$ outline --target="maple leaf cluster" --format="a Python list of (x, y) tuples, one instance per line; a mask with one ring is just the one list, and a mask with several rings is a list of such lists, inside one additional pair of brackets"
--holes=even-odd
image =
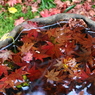
[[(15, 43), (15, 47), (14, 49), (14, 45), (5, 50), (0, 51), (0, 68), (1, 66), (0, 75), (0, 89), (1, 93), (7, 91), (4, 89), (10, 89), (8, 88), (17, 89), (18, 85), (23, 84), (27, 81), (27, 85), (30, 82), (34, 83), (34, 87), (35, 91), (39, 86), (40, 85), (34, 82), (41, 81), (43, 85), (40, 86), (46, 91), (46, 93), (50, 94), (49, 92), (59, 95), (59, 93), (69, 93), (77, 84), (83, 84), (84, 87), (84, 84), (85, 80), (87, 84), (85, 84), (86, 86), (90, 82), (95, 83), (95, 80), (93, 79), (95, 75), (95, 47), (95, 38), (93, 37), (88, 33), (87, 32), (89, 30), (86, 30), (87, 28), (91, 31), (83, 20), (79, 19), (73, 19), (71, 18), (68, 22), (58, 27), (43, 30), (42, 28), (38, 27), (37, 28), (37, 24), (32, 22), (27, 22), (31, 24), (27, 25), (26, 24), (26, 28), (31, 26), (34, 28), (23, 30), (17, 41)], [(69, 87), (70, 89), (66, 92), (65, 92), (66, 90), (65, 86)], [(26, 79), (23, 78), (24, 74), (28, 78)], [(55, 93), (52, 89), (56, 89)], [(74, 83), (76, 80), (76, 84)]]

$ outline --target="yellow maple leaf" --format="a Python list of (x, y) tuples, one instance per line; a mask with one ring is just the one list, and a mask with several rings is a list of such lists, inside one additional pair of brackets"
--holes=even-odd
[(17, 9), (15, 7), (11, 7), (7, 9), (9, 10), (8, 11), (13, 14), (17, 12)]

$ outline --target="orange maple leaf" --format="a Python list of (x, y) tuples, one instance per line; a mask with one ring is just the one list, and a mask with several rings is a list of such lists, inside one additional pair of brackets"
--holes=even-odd
[(44, 76), (48, 78), (48, 80), (56, 81), (60, 81), (59, 80), (58, 76), (60, 71), (53, 71), (56, 69), (52, 69), (52, 70), (47, 72), (47, 75)]
[(24, 43), (23, 46), (22, 45), (20, 49), (18, 46), (18, 48), (21, 52), (22, 56), (25, 52), (26, 53), (32, 48), (34, 44), (32, 43)]

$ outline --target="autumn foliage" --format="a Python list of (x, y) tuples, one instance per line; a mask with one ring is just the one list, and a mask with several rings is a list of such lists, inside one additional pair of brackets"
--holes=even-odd
[[(68, 22), (60, 26), (55, 28), (45, 29), (40, 28), (40, 25), (32, 22), (27, 22), (32, 24), (24, 26), (24, 28), (30, 27), (31, 25), (32, 29), (23, 30), (22, 34), (19, 37), (15, 44), (10, 47), (8, 47), (8, 49), (0, 51), (0, 91), (6, 93), (6, 89), (7, 89), (11, 88), (16, 90), (20, 87), (27, 86), (23, 84), (25, 84), (29, 85), (30, 81), (32, 83), (33, 89), (29, 88), (32, 90), (36, 90), (40, 87), (49, 95), (60, 95), (60, 93), (64, 93), (67, 94), (75, 88), (77, 90), (76, 85), (80, 85), (79, 84), (83, 85), (82, 89), (90, 83), (95, 83), (95, 62), (95, 38), (86, 32), (91, 31), (84, 22), (83, 20), (79, 19), (70, 19)], [(68, 89), (64, 87), (67, 85)], [(33, 23), (35, 25), (32, 27)], [(86, 82), (85, 84), (83, 83)]]

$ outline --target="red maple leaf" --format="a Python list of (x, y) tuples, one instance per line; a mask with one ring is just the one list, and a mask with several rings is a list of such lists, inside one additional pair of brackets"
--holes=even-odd
[(24, 61), (24, 62), (17, 63), (13, 63), (21, 67), (30, 65), (28, 63)]
[(91, 4), (90, 6), (89, 2), (85, 2), (84, 4), (84, 8), (87, 12), (88, 11), (91, 9)]
[(5, 76), (8, 75), (8, 70), (10, 70), (10, 68), (4, 65), (0, 65), (0, 77), (3, 73)]
[(38, 35), (39, 30), (35, 29), (32, 29), (28, 31), (28, 37), (34, 36), (36, 38)]
[(16, 54), (12, 56), (12, 61), (15, 63), (20, 63), (21, 61), (21, 54), (20, 53), (16, 53)]
[(21, 67), (24, 66), (28, 65), (26, 62), (21, 60), (21, 54), (19, 53), (17, 53), (12, 57), (12, 61), (15, 62), (13, 63)]
[(81, 80), (85, 80), (86, 79), (91, 75), (91, 71), (88, 65), (86, 64), (85, 72), (84, 70), (82, 70), (80, 71), (79, 76)]
[(48, 55), (51, 57), (55, 57), (59, 58), (62, 54), (60, 50), (58, 45), (56, 44), (50, 43), (52, 42), (47, 41), (47, 45), (43, 45), (42, 47), (42, 51), (43, 51)]
[(35, 57), (36, 61), (38, 59), (42, 61), (43, 61), (43, 58), (47, 58), (49, 56), (45, 54), (36, 53), (32, 56)]
[(56, 8), (52, 8), (49, 10), (52, 15), (53, 15), (57, 14), (61, 12), (61, 10)]
[(5, 89), (8, 85), (9, 84), (5, 82), (7, 79), (7, 77), (3, 77), (5, 78), (0, 79), (0, 91), (3, 92), (4, 92)]
[(49, 17), (49, 16), (57, 14), (61, 12), (61, 10), (56, 8), (50, 8), (52, 9), (47, 10), (49, 9), (46, 9), (40, 12), (40, 15), (43, 17)]
[(9, 79), (14, 80), (18, 79), (19, 80), (23, 80), (23, 76), (22, 75), (30, 74), (25, 70), (26, 68), (26, 66), (24, 66), (19, 69), (16, 69), (15, 72), (13, 72), (10, 74), (8, 78), (11, 78)]
[(46, 9), (42, 11), (41, 10), (40, 15), (43, 17), (48, 17), (52, 15), (50, 11)]
[(81, 70), (81, 72), (79, 74), (80, 79), (83, 80), (87, 79), (89, 76), (84, 70)]
[(27, 75), (28, 78), (32, 81), (33, 81), (40, 78), (41, 74), (40, 70), (36, 69), (35, 66), (35, 64), (33, 67), (28, 70), (29, 75)]
[(86, 63), (86, 72), (89, 76), (91, 73), (91, 71), (88, 65)]
[(25, 21), (23, 17), (18, 18), (20, 19), (15, 20), (14, 26), (15, 25), (16, 26), (20, 24)]

